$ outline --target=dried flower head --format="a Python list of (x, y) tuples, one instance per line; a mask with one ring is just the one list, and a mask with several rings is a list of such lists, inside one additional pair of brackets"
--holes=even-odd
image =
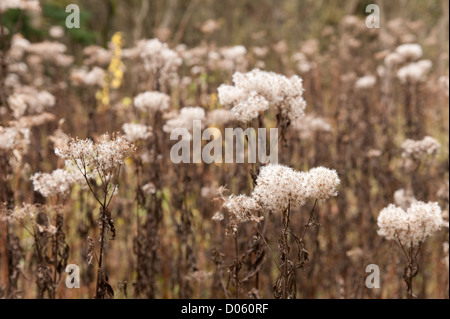
[(404, 60), (416, 60), (420, 59), (423, 55), (423, 51), (421, 46), (418, 44), (405, 44), (398, 46), (395, 52), (400, 55), (403, 59)]
[(392, 204), (381, 211), (378, 217), (378, 234), (388, 240), (398, 240), (402, 246), (407, 247), (416, 246), (424, 242), (427, 237), (432, 235), (436, 231), (440, 230), (443, 224), (442, 213), (441, 209), (437, 203), (433, 203), (415, 202), (407, 210)]
[[(259, 107), (258, 110), (265, 109), (268, 104), (275, 105), (289, 120), (294, 121), (300, 119), (304, 116), (304, 110), (306, 107), (306, 103), (303, 98), (303, 91), (302, 79), (297, 76), (289, 78), (282, 75), (271, 72), (267, 72), (256, 69), (247, 73), (236, 72), (233, 76), (234, 88), (228, 85), (223, 85), (218, 89), (220, 103), (226, 106), (229, 105), (235, 106), (240, 103), (245, 103), (249, 98), (253, 96), (253, 100), (258, 95), (258, 102), (264, 106)], [(248, 114), (255, 114), (255, 103), (248, 103), (246, 104), (241, 104), (241, 107), (246, 106), (251, 109)], [(240, 113), (244, 113), (241, 109)]]
[(72, 139), (69, 144), (61, 148), (56, 148), (55, 151), (56, 155), (64, 159), (68, 160), (67, 164), (74, 164), (82, 173), (84, 175), (95, 172), (101, 172), (104, 176), (111, 174), (113, 170), (124, 164), (124, 159), (130, 156), (135, 150), (134, 145), (125, 138), (123, 136), (114, 134), (111, 136), (106, 134), (101, 136), (98, 142), (94, 144), (92, 140), (88, 139)]
[(329, 133), (333, 131), (331, 125), (323, 118), (311, 115), (306, 115), (305, 117), (292, 123), (292, 128), (298, 132), (301, 138), (305, 139), (309, 138), (316, 132), (320, 132)]
[(227, 234), (235, 234), (240, 223), (244, 223), (249, 222), (257, 223), (261, 222), (265, 218), (257, 216), (257, 212), (261, 210), (260, 205), (256, 202), (254, 198), (242, 195), (234, 196), (236, 195), (232, 195), (226, 198), (222, 208), (228, 213), (229, 219), (229, 223), (227, 226)]
[(135, 142), (139, 140), (145, 140), (149, 139), (152, 135), (152, 131), (151, 127), (144, 125), (132, 123), (126, 123), (122, 126), (124, 133), (125, 131), (125, 138), (129, 140), (131, 142)]
[(185, 129), (189, 130), (193, 130), (193, 121), (198, 120), (202, 121), (206, 118), (206, 114), (204, 109), (200, 107), (185, 107), (180, 110), (180, 113), (175, 118), (169, 119), (163, 127), (164, 132), (169, 133), (173, 132), (175, 130)]
[(413, 84), (422, 82), (426, 81), (428, 74), (432, 68), (432, 62), (429, 60), (422, 60), (417, 62), (411, 63), (401, 68), (397, 72), (397, 77), (402, 84), (407, 84), (411, 83)]
[(355, 84), (355, 89), (360, 90), (366, 90), (370, 89), (374, 87), (376, 83), (376, 77), (375, 77), (371, 75), (366, 75), (368, 76), (364, 76), (358, 79)]
[(401, 146), (402, 150), (402, 157), (408, 159), (420, 160), (430, 156), (433, 157), (437, 156), (441, 148), (441, 144), (437, 140), (427, 135), (424, 139), (418, 141), (409, 139), (403, 142)]
[(7, 152), (11, 151), (15, 149), (19, 149), (23, 151), (26, 151), (30, 142), (30, 133), (31, 133), (29, 128), (24, 128), (8, 127), (4, 128), (0, 126), (0, 152)]
[(236, 117), (234, 113), (231, 111), (227, 109), (216, 109), (207, 113), (207, 124), (210, 125), (225, 125), (232, 122), (236, 121)]
[(35, 174), (30, 178), (33, 183), (34, 190), (40, 193), (43, 197), (62, 196), (67, 196), (69, 193), (73, 185), (79, 183), (77, 184), (86, 185), (83, 177), (80, 173), (75, 171), (71, 172), (67, 170), (62, 169), (58, 169), (49, 174), (40, 172)]
[(20, 206), (15, 206), (14, 209), (4, 209), (0, 210), (2, 214), (1, 216), (0, 214), (0, 220), (7, 220), (13, 222), (20, 222), (24, 220), (34, 220), (38, 212), (39, 208), (36, 205), (24, 203)]
[(135, 107), (142, 112), (155, 113), (159, 111), (162, 112), (168, 110), (170, 103), (170, 97), (166, 94), (158, 92), (145, 92), (135, 97), (134, 102)]
[(19, 118), (26, 114), (37, 114), (41, 113), (50, 108), (54, 107), (56, 100), (53, 95), (46, 91), (39, 91), (31, 87), (22, 87), (20, 91), (16, 92), (8, 97), (8, 103), (12, 111), (15, 118)]
[(337, 191), (340, 181), (336, 171), (327, 169), (322, 167), (316, 168), (308, 172), (297, 172), (290, 168), (282, 165), (272, 164), (262, 168), (256, 182), (256, 186), (251, 196), (264, 208), (275, 213), (284, 212), (289, 206), (293, 209), (303, 206), (309, 199), (324, 200), (337, 195)]
[(269, 107), (269, 103), (264, 97), (260, 96), (257, 92), (253, 91), (246, 100), (241, 101), (231, 110), (235, 117), (240, 121), (245, 123), (250, 121), (256, 118), (261, 114), (265, 112)]

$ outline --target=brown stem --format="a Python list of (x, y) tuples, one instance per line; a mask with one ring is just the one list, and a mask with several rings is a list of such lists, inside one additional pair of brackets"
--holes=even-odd
[(239, 271), (239, 250), (238, 239), (237, 230), (234, 236), (235, 248), (236, 263), (235, 266), (235, 298), (238, 299), (239, 299), (239, 279), (238, 275)]
[(105, 227), (106, 211), (105, 213), (106, 208), (102, 207), (101, 210), (101, 234), (100, 247), (100, 251), (98, 263), (98, 270), (96, 286), (96, 291), (95, 298), (98, 299), (99, 295), (100, 276), (102, 275), (101, 273), (103, 258), (104, 243), (105, 231)]
[(289, 271), (288, 266), (289, 266), (288, 261), (289, 248), (288, 239), (288, 230), (290, 222), (290, 200), (288, 206), (288, 207), (284, 215), (284, 219), (283, 223), (284, 225), (282, 238), (283, 244), (283, 253), (282, 251), (284, 265), (283, 270), (284, 285), (283, 292), (283, 299), (288, 299), (289, 294), (288, 293), (288, 285), (289, 287), (288, 278)]

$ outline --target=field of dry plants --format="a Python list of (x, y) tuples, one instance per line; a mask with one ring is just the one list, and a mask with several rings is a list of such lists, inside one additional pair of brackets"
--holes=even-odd
[[(242, 0), (217, 1), (207, 0), (134, 0), (130, 1), (0, 0), (0, 299), (41, 298), (150, 298), (280, 299), (333, 298), (449, 298), (449, 33), (449, 1), (437, 0), (384, 1)], [(179, 164), (174, 160), (173, 147), (190, 150), (196, 137), (194, 121), (204, 130), (211, 128), (214, 150), (225, 148), (225, 129), (279, 129), (275, 141), (262, 143), (279, 161), (249, 160), (253, 155), (246, 146), (244, 163), (197, 160), (195, 151)], [(367, 28), (365, 7), (373, 2), (380, 7), (380, 28)], [(77, 4), (81, 11), (79, 28), (68, 28), (66, 5)], [(203, 152), (210, 150), (208, 141), (202, 140)], [(242, 140), (247, 147), (252, 135)], [(230, 150), (239, 155), (237, 144)], [(268, 148), (276, 141), (279, 149)]]

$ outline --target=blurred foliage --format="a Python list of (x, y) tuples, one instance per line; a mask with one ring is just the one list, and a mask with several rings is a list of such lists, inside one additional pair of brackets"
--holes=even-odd
[(34, 26), (32, 17), (29, 16), (23, 13), (25, 12), (15, 9), (13, 10), (7, 10), (2, 17), (2, 23), (6, 28), (14, 30), (16, 29), (26, 37), (26, 38), (31, 39), (41, 40), (45, 36), (45, 32), (39, 28)]
[[(66, 32), (72, 41), (76, 43), (80, 43), (84, 45), (88, 45), (97, 42), (98, 34), (88, 26), (90, 20), (92, 16), (91, 12), (81, 9), (80, 12), (80, 28), (66, 29)], [(52, 25), (57, 25), (65, 27), (65, 23), (67, 16), (71, 13), (66, 13), (66, 5), (50, 4), (43, 4), (43, 15), (48, 21), (46, 22)]]
[[(313, 38), (321, 37), (325, 27), (336, 27), (343, 17), (350, 14), (362, 17), (366, 15), (365, 8), (370, 2), (380, 5), (383, 22), (398, 17), (410, 20), (420, 19), (430, 30), (438, 25), (445, 16), (444, 12), (447, 0), (400, 0), (396, 1), (380, 0), (338, 0), (334, 1), (318, 0), (231, 0), (224, 1), (204, 0), (130, 0), (126, 1), (108, 0), (42, 0), (44, 21), (32, 23), (26, 17), (20, 31), (27, 37), (41, 39), (51, 25), (64, 25), (67, 14), (64, 8), (69, 4), (78, 4), (81, 10), (81, 29), (66, 30), (73, 43), (89, 44), (96, 43), (104, 46), (115, 32), (123, 32), (130, 46), (136, 39), (157, 37), (158, 30), (165, 29), (170, 32), (166, 40), (172, 44), (183, 43), (193, 47), (207, 40), (200, 29), (203, 23), (209, 19), (216, 19), (221, 25), (221, 29), (212, 35), (218, 46), (242, 44), (247, 46), (273, 44), (283, 38), (295, 50), (299, 42)], [(5, 25), (10, 26), (18, 16), (18, 11), (10, 11), (5, 16)]]

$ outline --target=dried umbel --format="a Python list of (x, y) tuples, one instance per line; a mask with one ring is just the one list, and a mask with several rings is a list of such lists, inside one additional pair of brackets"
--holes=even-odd
[(296, 63), (297, 68), (300, 72), (301, 73), (307, 73), (314, 69), (317, 65), (313, 62), (310, 62), (307, 57), (303, 52), (297, 52), (292, 56), (292, 60)]
[(306, 139), (310, 137), (317, 132), (329, 133), (333, 131), (331, 125), (323, 118), (311, 115), (306, 115), (305, 117), (299, 120), (293, 122), (291, 126), (294, 130), (298, 132), (301, 138)]
[(55, 115), (51, 113), (43, 112), (45, 113), (37, 114), (39, 115), (24, 116), (15, 121), (11, 121), (10, 124), (13, 127), (19, 129), (23, 129), (30, 128), (43, 125), (52, 122), (56, 119)]
[(421, 46), (418, 44), (404, 44), (399, 46), (398, 46), (395, 52), (400, 56), (401, 56), (404, 61), (411, 60), (416, 60), (420, 59), (423, 55), (423, 51)]
[(158, 92), (145, 92), (135, 97), (134, 102), (135, 107), (139, 110), (143, 112), (147, 112), (151, 114), (158, 112), (158, 111), (163, 112), (169, 109), (170, 103), (170, 97), (166, 94)]
[(225, 125), (229, 123), (231, 123), (237, 120), (236, 115), (231, 111), (227, 109), (216, 109), (207, 113), (207, 124), (210, 125)]
[(63, 37), (65, 33), (64, 28), (60, 26), (56, 25), (52, 26), (51, 26), (49, 30), (49, 35), (53, 38), (58, 39)]
[(30, 178), (33, 182), (34, 190), (40, 193), (43, 197), (63, 196), (63, 197), (68, 195), (71, 189), (74, 184), (78, 184), (85, 185), (84, 177), (78, 172), (71, 172), (67, 170), (62, 169), (58, 169), (49, 174), (40, 172), (35, 174)]
[(77, 85), (93, 86), (100, 87), (103, 83), (105, 76), (106, 73), (104, 69), (98, 67), (94, 67), (93, 69), (89, 71), (85, 68), (77, 69), (72, 70), (71, 75), (71, 79), (74, 84)]
[(135, 149), (134, 145), (122, 136), (114, 134), (112, 137), (106, 134), (100, 138), (100, 140), (96, 143), (89, 139), (73, 139), (64, 147), (55, 149), (56, 155), (69, 161), (65, 164), (74, 165), (85, 175), (93, 173), (99, 173), (105, 177), (112, 173), (114, 169), (119, 167), (124, 164), (124, 159), (132, 154)]
[(144, 68), (156, 78), (161, 89), (165, 89), (167, 85), (175, 85), (179, 82), (178, 69), (182, 65), (182, 60), (176, 51), (171, 50), (167, 44), (162, 42), (157, 39), (153, 39), (140, 41), (134, 49), (135, 49), (143, 63)]
[(432, 70), (432, 62), (429, 60), (422, 60), (417, 62), (411, 63), (401, 68), (397, 72), (397, 77), (402, 84), (415, 84), (425, 82), (427, 78), (428, 73)]
[[(229, 222), (226, 229), (227, 235), (236, 235), (238, 228), (239, 224), (244, 223), (251, 222), (256, 224), (261, 222), (264, 218), (262, 217), (258, 217), (257, 213), (262, 210), (259, 205), (252, 197), (241, 195), (236, 196), (232, 195), (224, 199), (225, 201), (222, 208), (227, 213), (229, 218)], [(219, 221), (223, 219), (217, 214), (213, 216), (214, 220)]]
[(265, 209), (277, 213), (282, 213), (289, 207), (292, 209), (303, 206), (307, 201), (312, 199), (319, 200), (325, 200), (331, 197), (337, 196), (337, 191), (340, 181), (336, 171), (321, 167), (315, 168), (307, 172), (298, 172), (286, 166), (276, 164), (276, 165), (271, 164), (262, 168), (256, 182), (256, 186), (251, 196)]
[(122, 126), (124, 133), (125, 131), (125, 138), (131, 142), (136, 142), (140, 140), (146, 140), (150, 138), (153, 134), (152, 133), (152, 129), (148, 126), (139, 124), (131, 123), (126, 123)]
[(388, 240), (396, 240), (404, 247), (415, 247), (424, 242), (427, 237), (440, 230), (443, 224), (442, 213), (441, 209), (437, 203), (433, 203), (415, 202), (407, 210), (392, 204), (382, 210), (378, 217), (378, 234)]
[(269, 109), (269, 104), (267, 100), (263, 97), (258, 95), (254, 90), (247, 99), (238, 103), (235, 107), (231, 110), (235, 117), (244, 123), (249, 122), (257, 117), (264, 112)]
[[(220, 102), (224, 105), (240, 109), (245, 106), (250, 109), (245, 113), (256, 117), (262, 111), (267, 108), (266, 105), (273, 105), (291, 121), (301, 119), (304, 115), (304, 111), (306, 107), (306, 103), (303, 97), (303, 91), (302, 79), (297, 76), (289, 78), (282, 75), (271, 72), (267, 72), (256, 69), (245, 74), (238, 72), (233, 75), (234, 86), (224, 85), (218, 88)], [(258, 103), (252, 103), (257, 99)], [(244, 113), (241, 109), (240, 114)]]
[(371, 75), (367, 75), (358, 79), (355, 84), (355, 89), (358, 90), (367, 90), (372, 89), (375, 85), (377, 80), (375, 79), (377, 78)]
[(38, 0), (2, 0), (0, 3), (0, 13), (5, 11), (9, 9), (15, 9), (28, 10), (38, 12), (42, 11)]
[[(163, 128), (164, 132), (170, 133), (176, 130), (182, 129), (193, 130), (193, 121), (198, 120), (202, 121), (206, 118), (206, 114), (204, 109), (200, 107), (185, 107), (181, 109), (179, 115), (167, 121)], [(187, 140), (190, 140), (190, 137), (186, 136)], [(185, 138), (183, 135), (183, 140)]]
[(437, 140), (427, 135), (424, 139), (420, 140), (413, 140), (409, 139), (403, 142), (401, 146), (402, 150), (402, 157), (406, 159), (420, 160), (429, 157), (433, 157), (437, 156), (441, 148), (441, 144)]
[(39, 210), (37, 206), (36, 205), (28, 204), (24, 203), (23, 205), (19, 206), (15, 206), (14, 209), (8, 210), (1, 210), (2, 215), (0, 216), (0, 220), (6, 220), (14, 222), (21, 222), (24, 220), (34, 220)]
[(11, 95), (8, 99), (8, 103), (12, 111), (15, 118), (19, 118), (26, 114), (38, 114), (43, 112), (55, 106), (56, 101), (55, 97), (50, 93), (46, 91), (39, 91), (32, 87), (22, 87), (19, 91)]
[(214, 70), (216, 68), (229, 72), (239, 71), (243, 72), (246, 71), (248, 63), (246, 56), (248, 52), (244, 46), (234, 46), (232, 47), (227, 47), (219, 49), (217, 56), (221, 58), (217, 61), (216, 59), (211, 59), (212, 55), (210, 52), (208, 64), (210, 68)]
[(112, 53), (111, 51), (99, 46), (93, 45), (92, 45), (85, 48), (84, 47), (83, 53), (85, 56), (85, 58), (83, 62), (84, 65), (90, 65), (107, 66), (110, 62), (112, 57)]
[(19, 150), (23, 152), (27, 150), (30, 143), (30, 133), (31, 133), (29, 128), (24, 128), (8, 127), (4, 128), (0, 126), (0, 152), (8, 152), (14, 150)]

